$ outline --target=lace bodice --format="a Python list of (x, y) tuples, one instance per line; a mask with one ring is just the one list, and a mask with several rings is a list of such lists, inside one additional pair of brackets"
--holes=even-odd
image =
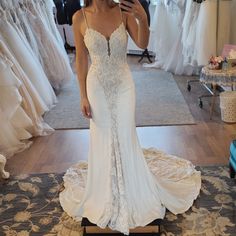
[(125, 62), (126, 64), (127, 42), (127, 35), (124, 23), (123, 22), (113, 31), (108, 39), (101, 33), (98, 31), (88, 26), (87, 21), (86, 22), (87, 26), (84, 37), (84, 41), (89, 53), (93, 65), (99, 66), (100, 65), (110, 69), (110, 66), (118, 65), (122, 65), (122, 67)]

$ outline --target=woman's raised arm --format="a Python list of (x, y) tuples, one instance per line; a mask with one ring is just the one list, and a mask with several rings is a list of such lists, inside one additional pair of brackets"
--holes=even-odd
[(138, 47), (145, 49), (147, 48), (149, 40), (149, 33), (150, 35), (149, 29), (147, 16), (145, 11), (142, 6), (138, 0), (131, 0), (134, 2), (132, 3), (131, 3), (125, 0), (121, 0), (120, 3), (120, 7), (125, 10), (126, 20), (126, 24), (127, 30), (131, 37)]

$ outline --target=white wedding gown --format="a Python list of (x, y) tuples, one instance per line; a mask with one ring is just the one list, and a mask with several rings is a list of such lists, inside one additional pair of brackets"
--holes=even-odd
[(108, 40), (102, 34), (88, 26), (85, 34), (84, 41), (88, 49), (92, 63), (87, 76), (87, 91), (93, 117), (90, 121), (90, 144), (88, 162), (82, 161), (68, 169), (64, 177), (64, 184), (65, 188), (60, 194), (60, 202), (64, 210), (76, 220), (80, 221), (82, 217), (86, 217), (101, 228), (109, 227), (128, 235), (130, 229), (139, 226), (144, 226), (158, 218), (164, 218), (166, 208), (175, 214), (182, 213), (189, 209), (198, 195), (201, 187), (201, 179), (200, 174), (189, 161), (166, 154), (155, 149), (142, 150), (137, 137), (135, 123), (135, 87), (126, 58), (127, 46), (127, 33), (123, 22), (113, 32)]
[(144, 64), (144, 67), (149, 67), (160, 68), (167, 71), (180, 75), (184, 74), (186, 75), (190, 75), (194, 74), (197, 70), (197, 68), (189, 64), (185, 64), (184, 61), (182, 37), (183, 31), (182, 23), (185, 15), (186, 1), (184, 0), (161, 0), (157, 2), (155, 11), (151, 27), (151, 29), (153, 32), (153, 48), (155, 55), (155, 61), (150, 64)]
[[(27, 4), (28, 8), (25, 11), (32, 30), (34, 34), (37, 41), (43, 62), (43, 67), (46, 74), (53, 88), (60, 90), (63, 85), (67, 83), (73, 77), (73, 73), (70, 64), (68, 56), (65, 50), (61, 44), (51, 30), (51, 26), (46, 13), (42, 8), (39, 1), (29, 1)], [(42, 38), (44, 40), (42, 43)]]
[(42, 99), (44, 103), (44, 105), (48, 110), (53, 107), (57, 100), (54, 92), (39, 62), (35, 56), (34, 58), (34, 52), (30, 48), (29, 44), (23, 40), (23, 34), (21, 38), (20, 32), (17, 31), (16, 28), (11, 25), (8, 21), (7, 16), (8, 12), (0, 8), (0, 25), (1, 39), (7, 46), (11, 51), (15, 58), (19, 63), (22, 68), (23, 68), (25, 73), (30, 79), (35, 88)]
[[(180, 27), (178, 27), (178, 21), (180, 17), (181, 12), (176, 5), (171, 2), (167, 5), (174, 5), (167, 8), (166, 0), (159, 0), (161, 1), (157, 1), (157, 2), (152, 22), (151, 23), (151, 29), (153, 32), (153, 49), (156, 56), (155, 58), (155, 62), (144, 67), (154, 67), (161, 68), (165, 65), (167, 56), (170, 52), (173, 46), (176, 41), (176, 35), (178, 35), (180, 30)], [(165, 24), (162, 24), (164, 20)]]
[(33, 136), (28, 131), (32, 127), (32, 123), (30, 119), (26, 113), (21, 107), (22, 99), (21, 95), (18, 90), (20, 88), (21, 84), (20, 80), (16, 77), (11, 68), (13, 64), (4, 56), (0, 53), (0, 115), (0, 143), (1, 153), (7, 156), (11, 156), (17, 152), (22, 151), (30, 146), (32, 142), (27, 140)]

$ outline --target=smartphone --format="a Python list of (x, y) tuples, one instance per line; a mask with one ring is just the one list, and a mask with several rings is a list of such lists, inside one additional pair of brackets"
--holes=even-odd
[[(133, 0), (124, 0), (131, 3), (134, 3)], [(125, 10), (121, 8), (122, 11), (127, 11)], [(122, 3), (121, 4), (122, 6)], [(123, 3), (123, 5), (124, 5), (124, 4)]]

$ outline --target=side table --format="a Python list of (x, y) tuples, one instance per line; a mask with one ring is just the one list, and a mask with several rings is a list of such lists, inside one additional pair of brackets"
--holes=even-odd
[(210, 84), (212, 85), (212, 89), (210, 92), (212, 95), (212, 102), (210, 110), (210, 119), (212, 119), (213, 112), (214, 110), (216, 95), (216, 90), (217, 86), (220, 86), (231, 87), (232, 92), (233, 91), (236, 85), (236, 67), (231, 68), (227, 70), (219, 70), (211, 69), (207, 66), (206, 66), (202, 68), (202, 69), (200, 77), (200, 81), (207, 89), (209, 92), (209, 89), (207, 85)]

